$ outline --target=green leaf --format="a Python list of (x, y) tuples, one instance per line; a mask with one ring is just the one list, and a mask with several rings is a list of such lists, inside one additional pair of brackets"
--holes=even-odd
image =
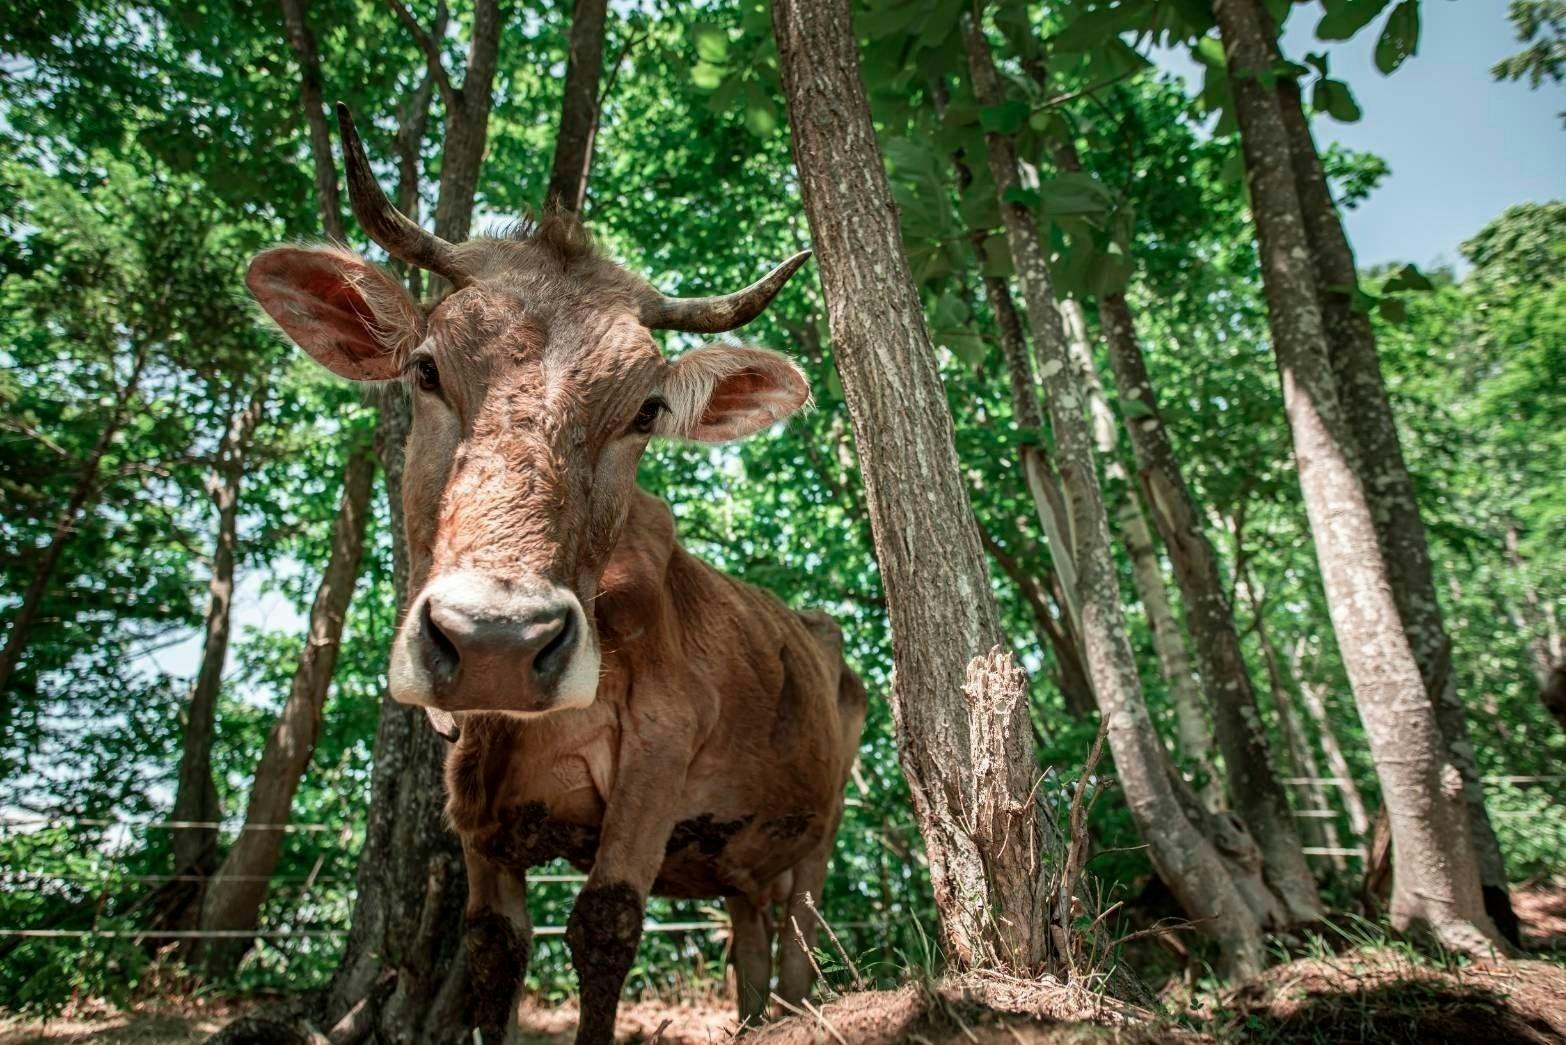
[(1318, 39), (1332, 41), (1349, 39), (1371, 22), (1388, 4), (1391, 0), (1325, 0), (1326, 13), (1317, 26), (1316, 35)]
[(711, 23), (704, 22), (695, 24), (692, 28), (692, 33), (698, 58), (702, 61), (713, 64), (722, 64), (727, 60), (729, 45), (728, 35), (723, 29)]
[(1434, 289), (1433, 283), (1412, 262), (1401, 266), (1390, 275), (1383, 286), (1383, 293), (1406, 291), (1426, 292)]
[(1323, 78), (1317, 80), (1313, 89), (1311, 105), (1317, 110), (1325, 112), (1340, 122), (1349, 123), (1358, 121), (1363, 114), (1347, 85), (1339, 80)]
[(1050, 43), (1056, 50), (1073, 53), (1088, 53), (1119, 33), (1136, 25), (1152, 8), (1154, 0), (1125, 0), (1117, 5), (1098, 7), (1080, 16), (1051, 38)]
[(1004, 203), (1023, 206), (1031, 209), (1038, 206), (1041, 200), (1039, 192), (1014, 185), (1006, 189), (1001, 196)]
[(722, 67), (704, 62), (698, 61), (691, 71), (691, 79), (694, 85), (700, 89), (707, 90), (715, 90), (723, 83), (726, 73)]
[(1329, 55), (1325, 52), (1311, 52), (1304, 57), (1307, 64), (1315, 68), (1318, 74), (1324, 77), (1329, 76)]
[(1375, 46), (1374, 59), (1378, 70), (1384, 74), (1391, 74), (1408, 58), (1417, 53), (1420, 30), (1420, 22), (1417, 0), (1402, 0), (1389, 17)]
[(1039, 193), (1045, 213), (1053, 217), (1076, 215), (1095, 215), (1105, 212), (1112, 201), (1112, 195), (1089, 174), (1082, 172), (1070, 172), (1041, 183)]
[(1407, 315), (1406, 303), (1400, 298), (1392, 297), (1384, 297), (1379, 300), (1377, 307), (1383, 319), (1396, 325), (1401, 325), (1406, 321)]
[(939, 332), (939, 342), (969, 367), (976, 367), (984, 363), (985, 351), (985, 342), (981, 337), (968, 330), (944, 330)]
[(1132, 399), (1122, 398), (1120, 402), (1121, 412), (1127, 421), (1155, 417), (1154, 412), (1151, 407), (1140, 398)]
[(1023, 126), (1029, 117), (1030, 109), (1026, 103), (1013, 99), (994, 106), (990, 106), (980, 110), (979, 115), (980, 124), (986, 132), (1010, 135), (1017, 133)]

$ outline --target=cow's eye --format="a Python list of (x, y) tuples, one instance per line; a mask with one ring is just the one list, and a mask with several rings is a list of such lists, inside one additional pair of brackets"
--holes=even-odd
[(662, 412), (668, 409), (667, 404), (662, 400), (655, 397), (646, 400), (641, 406), (632, 423), (632, 430), (639, 434), (651, 434), (659, 416)]
[(414, 365), (415, 378), (419, 388), (424, 391), (433, 393), (440, 389), (440, 378), (438, 370), (433, 360), (427, 357), (417, 360)]

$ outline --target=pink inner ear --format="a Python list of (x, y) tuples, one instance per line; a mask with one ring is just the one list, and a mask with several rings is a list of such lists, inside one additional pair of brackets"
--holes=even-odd
[[(246, 281), (262, 306), (295, 342), (331, 371), (354, 380), (385, 380), (396, 376), (394, 353), (377, 335), (377, 316), (364, 295), (363, 282), (387, 279), (357, 256), (329, 248), (277, 248), (257, 256)], [(418, 318), (409, 301), (408, 313), (382, 321), (415, 323)]]
[(753, 369), (745, 369), (724, 376), (709, 400), (699, 423), (703, 426), (721, 426), (738, 414), (753, 414), (761, 408), (764, 398), (777, 393), (776, 382), (771, 376)]
[(301, 293), (317, 301), (311, 309), (312, 317), (327, 328), (338, 349), (359, 362), (366, 362), (386, 352), (374, 333), (374, 319), (357, 288), (351, 285), (338, 273), (327, 270), (315, 270), (306, 275), (300, 286)]

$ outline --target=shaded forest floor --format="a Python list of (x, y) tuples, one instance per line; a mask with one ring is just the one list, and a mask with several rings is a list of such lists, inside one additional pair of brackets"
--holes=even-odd
[[(1140, 1022), (1090, 992), (980, 976), (957, 981), (912, 983), (889, 991), (864, 991), (836, 997), (815, 1011), (772, 1022), (743, 1039), (756, 1045), (890, 1045), (895, 1042), (988, 1043), (1167, 1042), (1423, 1042), (1566, 1043), (1566, 965), (1545, 960), (1465, 964), (1433, 962), (1399, 946), (1372, 946), (1298, 958), (1239, 988), (1181, 1006), (1173, 988), (1165, 996), (1169, 1016)], [(245, 1002), (160, 1000), (125, 1010), (90, 1002), (47, 1022), (0, 1017), (0, 1045), (144, 1045), (200, 1042), (248, 1006)], [(659, 1042), (663, 1045), (708, 1045), (733, 1039), (737, 1028), (728, 1000), (711, 996), (696, 1002), (629, 1001), (621, 1006), (618, 1037), (625, 1042)], [(1517, 889), (1514, 896), (1530, 951), (1566, 955), (1566, 882)], [(553, 1045), (572, 1041), (576, 1007), (528, 1002), (521, 1011), (522, 1033), (510, 1039), (514, 1045)]]

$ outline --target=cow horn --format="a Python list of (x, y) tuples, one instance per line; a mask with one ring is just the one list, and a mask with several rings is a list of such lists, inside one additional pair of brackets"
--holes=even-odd
[(393, 257), (417, 267), (440, 275), (459, 288), (469, 280), (458, 265), (454, 245), (424, 229), (399, 211), (385, 195), (375, 178), (347, 104), (338, 101), (336, 108), (345, 158), (347, 185), (353, 213), (366, 233)]
[(645, 303), (641, 312), (641, 323), (649, 329), (676, 330), (697, 333), (720, 333), (743, 326), (758, 316), (787, 281), (812, 254), (808, 250), (799, 253), (780, 264), (765, 276), (745, 289), (723, 296), (684, 299), (653, 295)]

